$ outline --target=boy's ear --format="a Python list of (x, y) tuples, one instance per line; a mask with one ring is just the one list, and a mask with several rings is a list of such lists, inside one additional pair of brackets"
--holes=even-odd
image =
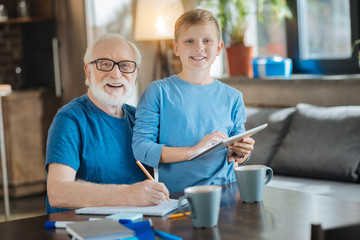
[(176, 42), (174, 40), (172, 43), (175, 55), (175, 56), (179, 56), (178, 46)]
[(224, 46), (224, 43), (221, 39), (218, 44), (218, 48), (216, 56), (219, 56)]

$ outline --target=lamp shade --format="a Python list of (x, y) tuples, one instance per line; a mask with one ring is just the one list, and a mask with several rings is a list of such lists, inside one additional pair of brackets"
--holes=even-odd
[(168, 39), (172, 39), (174, 35), (174, 25), (177, 19), (183, 12), (183, 6), (181, 0), (137, 0), (136, 11), (135, 27), (134, 34), (134, 39), (138, 41), (141, 40), (151, 40)]

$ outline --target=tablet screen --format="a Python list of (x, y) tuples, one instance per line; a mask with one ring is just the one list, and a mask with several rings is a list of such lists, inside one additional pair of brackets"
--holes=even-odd
[(251, 136), (256, 133), (262, 130), (268, 126), (268, 124), (266, 123), (261, 125), (241, 133), (228, 138), (221, 141), (210, 147), (206, 149), (200, 153), (188, 159), (189, 160), (195, 160), (195, 159), (203, 157), (223, 149), (235, 142), (240, 140), (245, 137)]

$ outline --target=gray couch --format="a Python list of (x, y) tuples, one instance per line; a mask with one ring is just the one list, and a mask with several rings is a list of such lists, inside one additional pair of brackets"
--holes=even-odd
[(325, 195), (341, 199), (360, 201), (360, 106), (319, 107), (307, 104), (299, 104), (295, 107), (289, 108), (257, 108), (247, 107), (247, 113), (248, 119), (246, 125), (246, 130), (264, 123), (270, 124), (267, 128), (253, 136), (256, 142), (251, 158), (247, 164), (263, 164), (271, 167), (274, 172), (274, 179), (270, 182), (269, 186), (277, 187), (306, 192)]

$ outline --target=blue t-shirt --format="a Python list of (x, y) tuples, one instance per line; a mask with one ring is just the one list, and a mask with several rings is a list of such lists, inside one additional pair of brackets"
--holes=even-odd
[[(76, 179), (95, 183), (108, 184), (132, 184), (146, 179), (146, 176), (137, 165), (132, 152), (131, 144), (135, 115), (135, 107), (123, 104), (124, 118), (117, 118), (110, 115), (101, 110), (89, 99), (87, 94), (73, 100), (59, 110), (54, 119), (48, 132), (46, 159), (45, 169), (50, 163), (61, 163), (69, 166), (76, 171)], [(51, 213), (68, 210), (50, 207), (47, 200), (47, 213)]]
[(241, 92), (217, 80), (207, 85), (197, 85), (189, 83), (174, 75), (168, 78), (152, 82), (140, 99), (136, 113), (136, 123), (134, 128), (133, 147), (135, 158), (152, 167), (159, 168), (159, 181), (164, 182), (171, 193), (182, 191), (187, 187), (195, 185), (219, 185), (236, 181), (233, 169), (233, 163), (227, 163), (227, 150), (223, 150), (209, 156), (192, 161), (186, 161), (174, 163), (159, 164), (162, 149), (164, 145), (170, 147), (188, 147), (196, 145), (206, 135), (216, 131), (221, 131), (230, 136), (243, 132), (246, 119), (245, 108)]

